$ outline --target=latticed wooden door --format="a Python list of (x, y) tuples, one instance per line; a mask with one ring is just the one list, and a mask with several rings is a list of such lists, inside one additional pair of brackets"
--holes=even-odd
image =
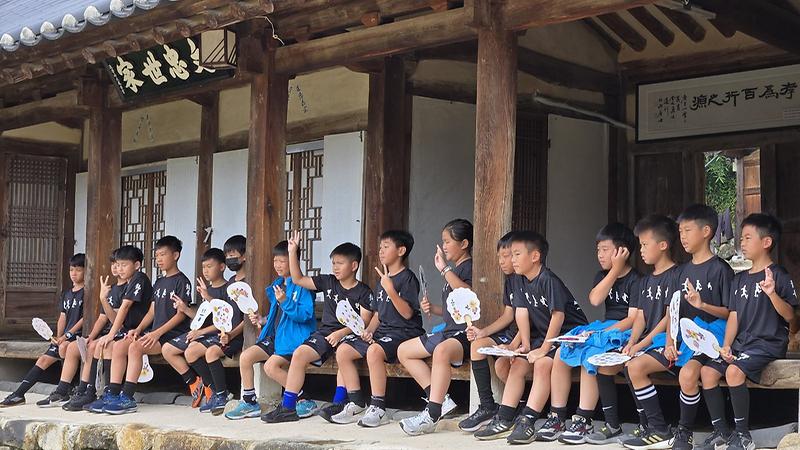
[(133, 245), (139, 247), (144, 253), (143, 271), (153, 280), (159, 273), (155, 263), (154, 243), (165, 234), (164, 208), (166, 193), (166, 170), (148, 172), (128, 175), (122, 177), (122, 190), (121, 231), (120, 235), (121, 245)]
[(0, 330), (1, 334), (19, 333), (30, 334), (30, 317), (40, 317), (52, 324), (56, 322), (58, 293), (62, 288), (65, 255), (63, 242), (65, 213), (67, 161), (63, 158), (34, 156), (14, 154), (0, 154), (0, 222), (0, 303)]
[(287, 218), (285, 222), (285, 228), (288, 238), (291, 230), (299, 230), (301, 235), (301, 263), (305, 260), (304, 273), (310, 276), (317, 275), (321, 272), (321, 268), (314, 265), (314, 254), (316, 245), (322, 240), (322, 182), (323, 150), (313, 150), (287, 154)]

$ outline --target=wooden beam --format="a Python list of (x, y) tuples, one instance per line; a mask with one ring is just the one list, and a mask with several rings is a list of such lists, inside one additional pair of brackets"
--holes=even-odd
[(797, 35), (797, 31), (800, 27), (800, 15), (789, 13), (785, 10), (766, 1), (728, 0), (703, 0), (698, 2), (702, 7), (717, 14), (717, 20), (733, 26), (739, 31), (763, 42), (792, 53), (800, 54), (800, 40)]
[(196, 238), (195, 271), (196, 277), (202, 277), (202, 256), (211, 246), (211, 239), (207, 237), (205, 229), (211, 227), (212, 221), (213, 158), (219, 143), (219, 124), (220, 120), (219, 93), (215, 92), (202, 106), (200, 132), (200, 142), (198, 156), (198, 176), (196, 222), (195, 232)]
[(69, 119), (79, 117), (87, 117), (89, 112), (87, 107), (79, 105), (77, 101), (77, 94), (74, 90), (56, 96), (40, 100), (11, 107), (0, 109), (0, 131), (25, 127), (41, 123), (63, 119)]
[(613, 37), (603, 28), (599, 25), (591, 18), (586, 18), (581, 21), (596, 34), (601, 40), (613, 53), (617, 53), (621, 50), (621, 46), (620, 42)]
[(524, 0), (507, 0), (502, 8), (502, 21), (505, 28), (512, 30), (521, 30), (553, 24), (573, 21), (577, 20), (611, 13), (640, 6), (644, 6), (656, 3), (659, 0), (573, 0), (569, 1), (559, 0), (540, 0), (536, 1)]
[(666, 47), (670, 46), (674, 41), (675, 37), (674, 33), (659, 20), (648, 11), (646, 7), (637, 7), (627, 11), (657, 39), (660, 43)]
[(631, 48), (639, 53), (646, 48), (647, 43), (646, 39), (642, 36), (620, 16), (615, 13), (599, 15), (597, 18), (613, 32), (617, 36)]
[(706, 32), (702, 25), (693, 18), (687, 14), (668, 8), (657, 6), (660, 11), (690, 39), (695, 42), (700, 42), (705, 38)]
[(0, 149), (5, 152), (44, 156), (51, 156), (68, 157), (79, 152), (81, 145), (56, 142), (43, 141), (21, 138), (14, 138), (6, 136), (0, 136)]

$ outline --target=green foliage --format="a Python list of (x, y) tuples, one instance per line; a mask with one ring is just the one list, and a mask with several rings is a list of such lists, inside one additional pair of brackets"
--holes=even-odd
[(706, 203), (721, 213), (728, 209), (731, 213), (735, 213), (737, 197), (736, 174), (733, 169), (734, 160), (717, 153), (708, 153), (705, 158), (706, 180), (705, 193)]

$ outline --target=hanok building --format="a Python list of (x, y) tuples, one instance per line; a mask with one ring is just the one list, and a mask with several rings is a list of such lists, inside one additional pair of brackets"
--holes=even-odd
[(800, 49), (800, 4), (795, 0), (463, 0), (178, 0), (47, 1), (9, 0), (0, 7), (0, 323), (0, 337), (29, 337), (31, 316), (54, 317), (54, 294), (68, 282), (66, 260), (75, 251), (88, 253), (87, 316), (93, 318), (99, 276), (108, 273), (108, 254), (120, 244), (137, 244), (146, 251), (152, 276), (152, 242), (164, 234), (176, 234), (186, 244), (180, 267), (193, 280), (201, 252), (240, 232), (248, 237), (248, 280), (256, 287), (266, 285), (271, 271), (271, 247), (291, 229), (302, 230), (308, 272), (326, 271), (328, 251), (345, 240), (360, 243), (365, 253), (363, 277), (373, 283), (379, 232), (391, 228), (408, 228), (417, 240), (410, 264), (430, 266), (442, 225), (454, 217), (470, 218), (475, 224), (474, 287), (484, 301), (483, 321), (494, 319), (500, 310), (501, 277), (496, 265), (495, 241), (509, 229), (531, 228), (547, 234), (552, 250), (548, 263), (583, 302), (595, 272), (594, 235), (609, 220), (631, 224), (649, 212), (677, 215), (684, 206), (705, 199), (707, 153), (730, 157), (738, 167), (736, 219), (751, 211), (768, 211), (782, 218), (786, 230), (777, 258), (800, 280), (800, 197), (795, 176), (800, 170)]

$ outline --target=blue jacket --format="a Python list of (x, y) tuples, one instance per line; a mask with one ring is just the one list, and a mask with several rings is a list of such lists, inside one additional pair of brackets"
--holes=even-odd
[(602, 353), (623, 347), (630, 337), (630, 330), (622, 332), (618, 330), (602, 331), (618, 322), (614, 320), (606, 321), (595, 321), (589, 324), (577, 327), (569, 331), (566, 335), (576, 335), (586, 331), (593, 331), (586, 343), (582, 344), (562, 344), (560, 356), (563, 362), (572, 367), (584, 366), (590, 375), (595, 375), (597, 371), (597, 367), (588, 362), (588, 358), (594, 355)]
[[(692, 320), (701, 328), (712, 332), (720, 343), (724, 342), (724, 336), (725, 332), (726, 320), (722, 319), (718, 319), (710, 323), (705, 322), (701, 318), (697, 317)], [(679, 350), (680, 354), (676, 362), (674, 366), (681, 367), (689, 361), (696, 354), (682, 340), (681, 333), (678, 333)], [(665, 347), (667, 338), (665, 331), (653, 337), (651, 345), (644, 351), (648, 351), (652, 349)]]
[[(257, 342), (261, 342), (268, 337), (273, 338), (276, 355), (291, 355), (297, 347), (303, 343), (316, 328), (316, 320), (314, 314), (314, 296), (306, 289), (294, 284), (290, 278), (285, 279), (285, 288), (286, 298), (283, 303), (279, 304), (275, 296), (274, 286), (284, 284), (284, 279), (280, 277), (264, 290), (270, 303), (270, 308), (266, 323), (263, 327)], [(282, 312), (280, 319), (275, 330), (275, 321), (279, 307)]]

